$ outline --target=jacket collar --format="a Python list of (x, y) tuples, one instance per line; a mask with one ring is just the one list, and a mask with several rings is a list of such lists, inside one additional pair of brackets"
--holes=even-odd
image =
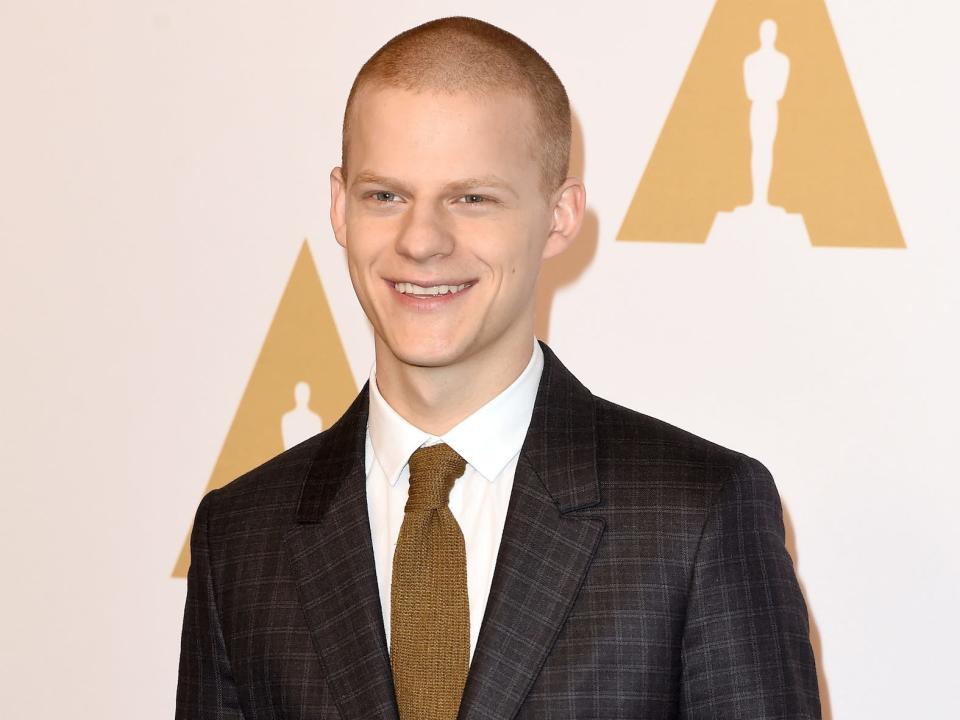
[(543, 482), (546, 490), (560, 511), (564, 513), (595, 505), (601, 500), (596, 463), (596, 438), (594, 397), (560, 361), (549, 347), (541, 341), (544, 356), (544, 367), (526, 440), (521, 451)]
[[(562, 363), (545, 343), (538, 341), (543, 352), (543, 368), (528, 432), (521, 450), (559, 510), (564, 513), (597, 504), (600, 498), (596, 466), (596, 435), (593, 396)], [(298, 523), (319, 522), (343, 485), (365, 479), (365, 441), (369, 407), (369, 382), (367, 382), (342, 417), (319, 438), (319, 445), (303, 485), (296, 515)]]
[(303, 483), (296, 513), (297, 523), (320, 522), (324, 515), (333, 505), (333, 501), (341, 491), (363, 492), (365, 476), (365, 439), (369, 402), (369, 384), (365, 383), (355, 399), (337, 422), (319, 436), (317, 449), (309, 466)]

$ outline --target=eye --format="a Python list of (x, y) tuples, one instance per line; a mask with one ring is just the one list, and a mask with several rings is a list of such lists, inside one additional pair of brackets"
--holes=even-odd
[(466, 194), (459, 199), (466, 204), (480, 204), (485, 202), (489, 199), (484, 196), (477, 194)]
[(371, 197), (378, 202), (387, 203), (397, 202), (400, 198), (397, 194), (390, 191), (380, 191), (372, 193)]

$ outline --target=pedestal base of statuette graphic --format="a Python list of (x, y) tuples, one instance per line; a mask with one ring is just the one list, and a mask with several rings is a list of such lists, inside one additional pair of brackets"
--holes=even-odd
[(805, 249), (810, 247), (810, 240), (803, 217), (800, 213), (788, 213), (781, 207), (766, 205), (749, 205), (735, 208), (732, 212), (717, 212), (706, 241), (708, 246), (736, 248), (740, 250), (754, 250), (758, 252)]

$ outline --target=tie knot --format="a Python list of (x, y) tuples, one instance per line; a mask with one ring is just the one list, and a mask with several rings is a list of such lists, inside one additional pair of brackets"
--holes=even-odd
[(463, 475), (466, 465), (465, 460), (448, 445), (443, 443), (418, 448), (409, 459), (410, 481), (408, 500), (405, 507), (405, 512), (438, 509), (447, 505), (450, 491), (456, 479)]

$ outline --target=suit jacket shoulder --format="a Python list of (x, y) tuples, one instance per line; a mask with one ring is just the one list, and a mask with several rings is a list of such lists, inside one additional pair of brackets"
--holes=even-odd
[(234, 479), (222, 487), (209, 492), (210, 499), (205, 498), (207, 503), (215, 505), (219, 528), (225, 532), (263, 529), (269, 527), (279, 529), (289, 526), (296, 514), (296, 509), (318, 489), (316, 483), (305, 483), (306, 478), (322, 469), (318, 479), (337, 480), (343, 472), (354, 464), (359, 454), (362, 465), (367, 411), (367, 386), (365, 384), (346, 412), (332, 426), (277, 455)]
[(762, 462), (741, 452), (725, 447), (672, 424), (593, 395), (596, 413), (597, 460), (607, 468), (622, 473), (634, 472), (641, 476), (641, 469), (657, 465), (676, 468), (681, 475), (682, 469), (703, 468), (708, 470), (706, 484), (718, 493), (725, 482), (736, 482), (769, 485), (768, 491), (776, 492), (773, 477)]
[(606, 440), (647, 449), (662, 448), (665, 458), (705, 462), (727, 467), (737, 463), (741, 454), (672, 424), (594, 395), (598, 440)]

